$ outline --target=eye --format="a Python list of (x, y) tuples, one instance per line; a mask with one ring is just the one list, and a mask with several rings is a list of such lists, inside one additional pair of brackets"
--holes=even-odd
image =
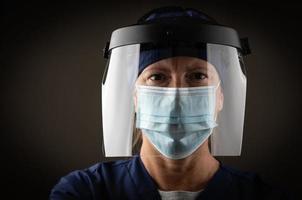
[(187, 77), (189, 80), (194, 81), (201, 81), (207, 78), (207, 77), (204, 73), (200, 72), (192, 72), (194, 73), (190, 73)]
[(165, 86), (163, 85), (167, 84), (168, 80), (168, 76), (166, 74), (162, 73), (155, 72), (153, 73), (149, 73), (151, 74), (147, 76), (146, 84), (148, 85), (155, 86)]
[(150, 75), (148, 79), (152, 80), (153, 81), (162, 81), (166, 79), (166, 76), (164, 74), (156, 73), (158, 74), (154, 74)]

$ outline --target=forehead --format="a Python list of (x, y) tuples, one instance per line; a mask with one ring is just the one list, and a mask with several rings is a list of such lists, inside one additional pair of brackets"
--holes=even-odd
[(185, 71), (193, 69), (200, 69), (208, 71), (208, 72), (217, 73), (217, 72), (214, 66), (210, 63), (205, 60), (199, 58), (182, 56), (177, 56), (179, 57), (174, 57), (161, 60), (149, 65), (144, 69), (142, 73), (149, 70), (163, 69), (164, 70), (172, 70)]

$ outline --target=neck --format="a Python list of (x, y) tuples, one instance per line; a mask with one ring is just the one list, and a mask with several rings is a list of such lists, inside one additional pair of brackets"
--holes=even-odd
[(203, 189), (219, 168), (219, 162), (210, 154), (208, 146), (208, 140), (201, 145), (194, 153), (186, 158), (178, 160), (172, 160), (165, 157), (158, 152), (154, 148), (148, 141), (144, 137), (140, 155), (143, 163), (148, 172), (157, 184), (160, 190), (169, 191), (183, 190), (184, 191), (197, 191)]

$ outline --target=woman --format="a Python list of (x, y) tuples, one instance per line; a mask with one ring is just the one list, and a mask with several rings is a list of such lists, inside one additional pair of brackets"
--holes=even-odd
[[(103, 135), (105, 156), (134, 156), (127, 160), (99, 163), (87, 169), (75, 171), (62, 178), (51, 192), (50, 199), (271, 199), (282, 199), (284, 194), (276, 191), (266, 185), (254, 174), (233, 169), (224, 165), (216, 159), (213, 155), (240, 155), (241, 149), (244, 115), (246, 87), (246, 77), (241, 58), (249, 52), (246, 40), (239, 40), (235, 30), (218, 24), (215, 20), (199, 11), (174, 7), (166, 7), (151, 11), (141, 18), (136, 25), (122, 28), (113, 32), (110, 43), (105, 48), (105, 57), (110, 58), (103, 80), (102, 96), (103, 110)], [(135, 152), (134, 147), (138, 147), (139, 152)]]

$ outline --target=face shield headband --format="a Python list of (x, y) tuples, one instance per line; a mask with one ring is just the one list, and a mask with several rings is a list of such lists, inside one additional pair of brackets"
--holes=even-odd
[(217, 25), (209, 24), (204, 24), (196, 21), (192, 21), (185, 18), (177, 20), (177, 23), (173, 24), (158, 23), (154, 24), (142, 24), (125, 27), (116, 30), (112, 33), (110, 42), (107, 42), (103, 50), (103, 54), (104, 58), (109, 58), (111, 50), (115, 48), (127, 45), (138, 44), (166, 45), (166, 46), (185, 44), (198, 45), (208, 43), (225, 45), (234, 47), (241, 51), (242, 55), (247, 55), (251, 53), (248, 42), (247, 38), (239, 39), (237, 32), (233, 29), (229, 27)]

